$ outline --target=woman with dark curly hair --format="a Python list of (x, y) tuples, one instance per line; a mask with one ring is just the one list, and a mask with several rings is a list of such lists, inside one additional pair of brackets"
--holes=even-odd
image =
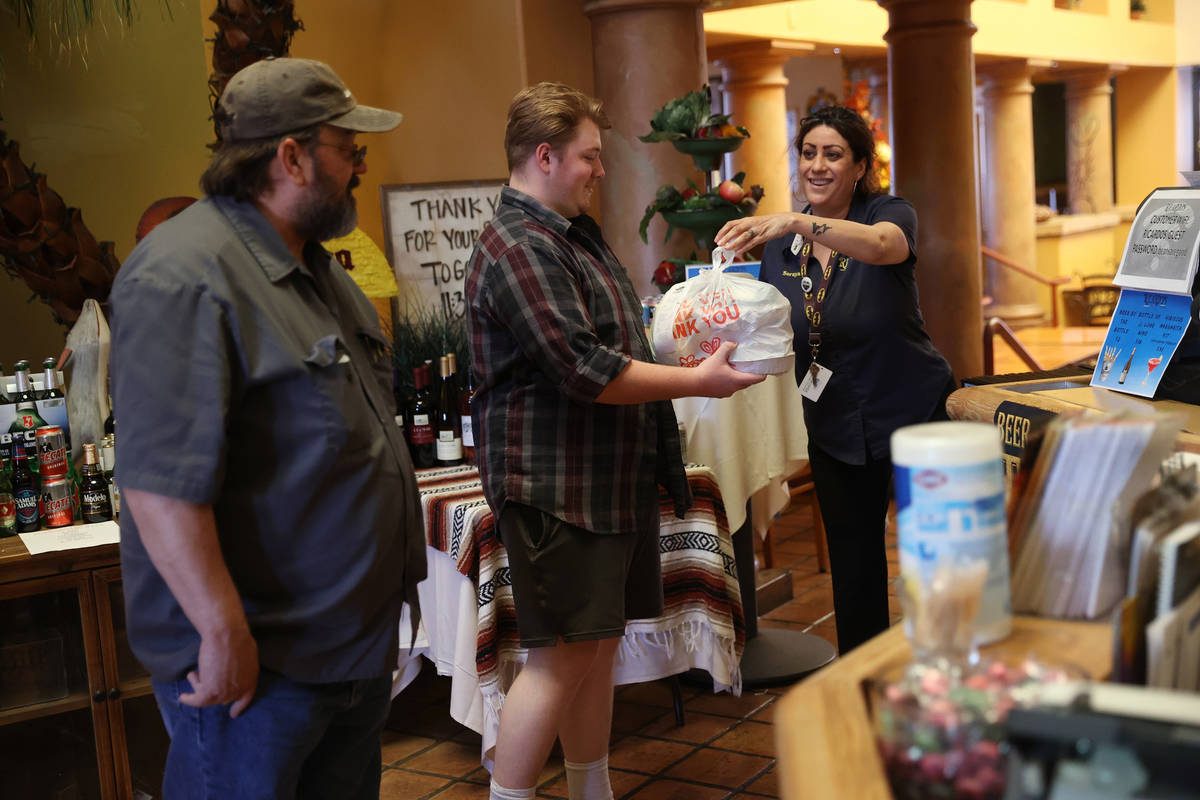
[(808, 204), (803, 211), (743, 218), (724, 225), (715, 243), (741, 252), (764, 244), (761, 278), (780, 289), (791, 301), (796, 353), (796, 379), (801, 388), (815, 487), (828, 536), (839, 652), (844, 654), (889, 626), (884, 533), (892, 468), (888, 442), (893, 431), (905, 425), (945, 418), (945, 398), (955, 386), (950, 366), (929, 339), (919, 307), (915, 275), (917, 215), (912, 205), (902, 198), (879, 193), (874, 169), (875, 141), (865, 121), (851, 109), (831, 105), (802, 120), (795, 143), (799, 156), (800, 188)]

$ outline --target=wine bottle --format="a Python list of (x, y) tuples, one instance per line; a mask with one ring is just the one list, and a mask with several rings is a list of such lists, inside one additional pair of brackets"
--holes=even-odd
[(1123, 368), (1118, 380), (1118, 384), (1124, 384), (1132, 365), (1133, 357), (1136, 352), (1136, 347), (1134, 347), (1129, 358)]
[(474, 465), (478, 464), (472, 417), (474, 387), (472, 371), (468, 368), (465, 373), (466, 377), (463, 389), (460, 395), (459, 406), (464, 456), (464, 460), (468, 463)]
[(441, 356), (440, 363), (441, 384), (437, 411), (435, 417), (436, 458), (439, 466), (453, 466), (461, 464), (463, 459), (463, 447), (460, 417), (449, 356)]
[(422, 365), (413, 369), (415, 394), (409, 407), (408, 439), (413, 463), (415, 468), (429, 468), (436, 465), (433, 427), (434, 405), (429, 386), (430, 376), (429, 366)]

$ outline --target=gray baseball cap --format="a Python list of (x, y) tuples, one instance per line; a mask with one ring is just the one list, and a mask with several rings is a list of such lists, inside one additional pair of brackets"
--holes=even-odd
[(393, 129), (402, 121), (402, 115), (394, 111), (360, 105), (345, 84), (327, 64), (316, 60), (295, 58), (266, 58), (244, 68), (233, 76), (222, 93), (214, 113), (223, 141), (234, 141), (263, 138), (300, 130), (316, 124), (323, 123), (361, 132), (380, 132)]

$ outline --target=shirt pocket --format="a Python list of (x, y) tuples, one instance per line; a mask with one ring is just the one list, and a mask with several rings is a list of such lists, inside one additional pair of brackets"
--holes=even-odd
[(337, 334), (328, 334), (315, 340), (309, 348), (309, 352), (303, 359), (312, 388), (314, 412), (323, 417), (331, 439), (330, 443), (334, 452), (348, 448), (354, 449), (365, 444), (363, 435), (356, 430), (362, 417), (360, 409), (356, 407), (361, 405), (361, 392), (357, 389), (350, 353)]

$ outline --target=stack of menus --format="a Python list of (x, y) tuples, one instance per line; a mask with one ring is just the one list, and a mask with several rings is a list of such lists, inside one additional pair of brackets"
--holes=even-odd
[(1120, 265), (1113, 281), (1121, 291), (1090, 385), (1146, 397), (1153, 397), (1167, 365), (1175, 353), (1190, 323), (1193, 285), (1200, 256), (1200, 188), (1157, 188), (1140, 205), (1130, 231)]

